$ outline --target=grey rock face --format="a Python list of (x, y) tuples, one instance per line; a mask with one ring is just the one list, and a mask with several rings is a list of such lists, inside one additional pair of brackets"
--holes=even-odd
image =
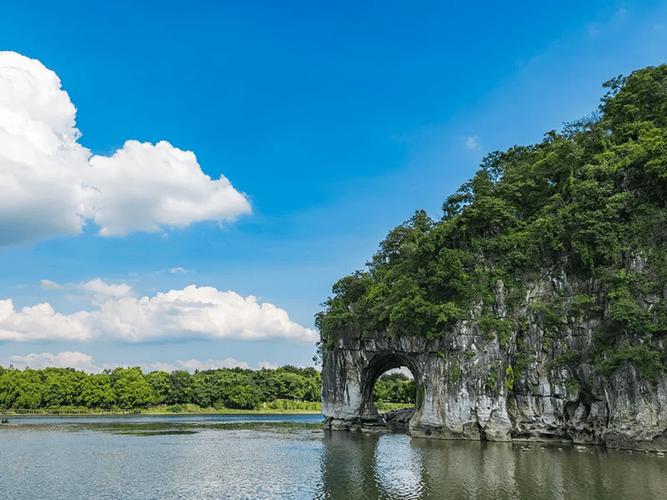
[(391, 410), (381, 415), (387, 427), (394, 432), (407, 432), (409, 429), (409, 423), (415, 413), (415, 408), (400, 408), (402, 409)]
[[(418, 387), (417, 408), (408, 423), (411, 436), (447, 439), (484, 439), (492, 441), (557, 440), (585, 444), (599, 444), (614, 448), (667, 451), (667, 378), (663, 373), (654, 381), (643, 380), (631, 363), (622, 366), (609, 376), (601, 376), (586, 362), (564, 364), (557, 361), (573, 353), (583, 360), (591, 347), (595, 323), (564, 322), (557, 337), (533, 321), (526, 312), (527, 326), (521, 336), (521, 350), (527, 361), (520, 371), (515, 372), (518, 344), (516, 331), (508, 339), (482, 332), (474, 319), (461, 322), (447, 335), (434, 339), (383, 334), (363, 335), (357, 332), (343, 332), (325, 354), (322, 376), (322, 408), (327, 429), (385, 431), (389, 428), (376, 409), (372, 399), (373, 384), (388, 369), (406, 365), (412, 372)], [(543, 288), (555, 285), (547, 283), (528, 291), (536, 296)], [(497, 315), (503, 317), (502, 297), (498, 297)]]

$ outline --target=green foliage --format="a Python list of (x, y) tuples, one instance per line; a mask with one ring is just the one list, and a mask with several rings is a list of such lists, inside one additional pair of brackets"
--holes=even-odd
[(125, 409), (131, 409), (145, 407), (151, 404), (155, 399), (155, 395), (151, 386), (144, 376), (140, 368), (136, 367), (134, 368), (118, 368), (114, 369), (110, 376), (111, 384), (116, 396), (116, 402), (119, 407)]
[(511, 322), (505, 318), (497, 318), (489, 316), (484, 316), (478, 320), (478, 325), (483, 334), (490, 340), (495, 337), (497, 337), (499, 343), (502, 347), (506, 347), (509, 343), (513, 332), (513, 326)]
[(553, 363), (554, 367), (563, 367), (567, 366), (574, 367), (581, 362), (581, 358), (580, 353), (573, 351), (566, 351), (555, 358)]
[(508, 392), (512, 391), (514, 387), (515, 380), (515, 376), (512, 365), (510, 365), (506, 368), (505, 373), (505, 381), (504, 379), (505, 386)]
[(392, 373), (383, 375), (377, 380), (373, 389), (373, 400), (377, 403), (398, 403), (415, 404), (416, 398), (416, 386), (414, 380), (400, 373)]
[(258, 409), (263, 410), (272, 410), (295, 411), (321, 411), (321, 403), (318, 401), (303, 401), (288, 399), (278, 399), (273, 401), (265, 403), (261, 403)]
[(598, 359), (596, 367), (600, 373), (608, 375), (612, 373), (625, 362), (632, 362), (638, 369), (642, 377), (651, 380), (656, 378), (659, 374), (664, 372), (666, 367), (665, 357), (665, 353), (646, 345), (630, 345), (624, 342), (621, 347), (611, 352), (607, 352)]
[(401, 402), (376, 402), (375, 405), (377, 410), (381, 412), (385, 412), (398, 409), (402, 409), (411, 406), (411, 403)]
[[(339, 334), (351, 330), (363, 333), (380, 332), (390, 335), (420, 335), (431, 337), (446, 335), (459, 320), (476, 320), (480, 329), (497, 338), (503, 348), (510, 349), (515, 326), (527, 320), (522, 310), (549, 336), (543, 348), (552, 349), (571, 317), (579, 322), (595, 319), (601, 330), (596, 336), (595, 365), (607, 373), (624, 361), (636, 364), (644, 377), (664, 369), (664, 339), (667, 334), (667, 311), (664, 292), (667, 282), (667, 65), (638, 70), (626, 77), (618, 77), (603, 85), (608, 89), (595, 116), (567, 125), (561, 132), (549, 131), (538, 145), (518, 146), (486, 156), (478, 172), (443, 204), (443, 216), (434, 221), (423, 211), (417, 211), (412, 218), (390, 231), (365, 269), (339, 280), (316, 319), (324, 355)], [(526, 286), (547, 275), (569, 277), (589, 286), (585, 291), (548, 291), (544, 297), (526, 303)], [(526, 353), (517, 353), (512, 374), (518, 374), (531, 361)], [(499, 285), (503, 291), (506, 312), (499, 316)], [(520, 330), (513, 341), (521, 343)]]
[(452, 359), (451, 361), (450, 368), (450, 374), (451, 380), (454, 384), (458, 383), (461, 379), (462, 375), (462, 371), (456, 359)]
[(242, 385), (237, 387), (236, 391), (229, 395), (228, 398), (229, 407), (243, 409), (254, 409), (258, 407), (261, 401), (261, 393), (257, 387), (248, 385)]
[(423, 385), (419, 385), (417, 386), (415, 402), (416, 407), (420, 407), (424, 400), (425, 394), (425, 390)]
[(487, 376), (486, 384), (485, 385), (487, 390), (494, 392), (498, 389), (498, 366), (492, 366)]
[(572, 297), (568, 305), (568, 313), (574, 316), (581, 317), (589, 317), (600, 312), (600, 308), (596, 303), (594, 296), (585, 294), (577, 294)]
[(580, 382), (577, 379), (573, 378), (568, 378), (565, 383), (565, 385), (569, 395), (576, 395), (579, 393), (581, 386)]
[(119, 410), (130, 411), (160, 407), (170, 412), (179, 413), (185, 408), (248, 409), (310, 409), (302, 407), (320, 402), (320, 374), (313, 368), (300, 368), (286, 366), (273, 370), (218, 369), (190, 373), (182, 371), (167, 372), (157, 371), (145, 374), (138, 368), (119, 368), (99, 374), (90, 374), (66, 368), (48, 368), (40, 370), (5, 368), (0, 367), (0, 410), (32, 410), (47, 409), (58, 411), (67, 408), (74, 412), (84, 409), (99, 411)]
[(557, 334), (566, 323), (566, 315), (561, 303), (556, 300), (553, 299), (549, 300), (535, 300), (530, 306), (530, 310), (533, 316), (533, 320), (538, 322), (548, 335), (552, 335)]

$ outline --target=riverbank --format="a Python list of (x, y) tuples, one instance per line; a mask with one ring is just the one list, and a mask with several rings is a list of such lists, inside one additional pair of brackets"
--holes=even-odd
[(125, 410), (121, 409), (95, 409), (72, 407), (49, 408), (30, 410), (12, 410), (0, 411), (0, 415), (4, 417), (29, 416), (110, 416), (137, 415), (220, 415), (253, 414), (259, 415), (266, 414), (284, 415), (299, 414), (320, 414), (319, 404), (315, 408), (271, 408), (263, 407), (255, 409), (214, 408), (212, 407), (204, 408), (194, 405), (180, 405), (168, 406), (164, 405), (140, 409)]
[[(21, 416), (102, 416), (135, 415), (236, 415), (251, 414), (260, 415), (264, 414), (269, 415), (319, 414), (321, 410), (321, 404), (317, 402), (281, 401), (262, 405), (255, 409), (245, 409), (202, 407), (193, 404), (177, 405), (160, 405), (152, 407), (136, 409), (92, 409), (84, 407), (58, 407), (35, 409), (20, 409), (0, 410), (0, 416), (4, 417)], [(377, 403), (377, 410), (384, 412), (409, 407), (409, 403)]]

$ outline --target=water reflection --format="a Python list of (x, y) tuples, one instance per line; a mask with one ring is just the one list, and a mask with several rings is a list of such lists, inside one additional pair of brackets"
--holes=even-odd
[(549, 447), (538, 444), (528, 445), (411, 439), (405, 435), (377, 435), (321, 431), (319, 417), (288, 417), (280, 423), (261, 418), (224, 418), (154, 419), (87, 421), (60, 419), (36, 420), (0, 427), (0, 499), (71, 498), (321, 498), (326, 499), (425, 498), (664, 498), (667, 491), (667, 458), (651, 454), (618, 452), (595, 448)]
[(369, 435), (329, 432), (325, 434), (321, 467), (323, 482), (318, 497), (331, 499), (358, 498), (616, 498), (629, 499), (665, 498), (667, 490), (667, 464), (665, 459), (651, 454), (611, 451), (590, 447), (579, 450), (573, 447), (546, 446), (541, 444), (522, 445), (502, 443), (489, 443), (414, 439), (401, 435)]

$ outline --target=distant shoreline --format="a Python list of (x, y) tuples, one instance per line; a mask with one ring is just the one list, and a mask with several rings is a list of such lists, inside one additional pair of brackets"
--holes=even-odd
[(173, 412), (164, 410), (154, 410), (150, 409), (139, 411), (134, 410), (128, 411), (70, 411), (48, 410), (22, 411), (18, 412), (14, 411), (4, 411), (0, 412), (0, 416), (4, 418), (31, 417), (43, 417), (47, 416), (58, 417), (94, 417), (98, 416), (102, 417), (107, 416), (159, 416), (216, 415), (280, 415), (321, 414), (320, 410), (289, 410), (267, 409), (250, 410), (236, 409), (221, 409), (219, 410), (206, 408), (201, 410)]
[[(32, 410), (0, 410), (0, 417), (4, 418), (53, 416), (54, 417), (83, 417), (106, 416), (170, 416), (205, 415), (312, 415), (321, 414), (321, 408), (296, 409), (272, 408), (242, 409), (222, 408), (218, 409), (209, 407), (205, 408), (188, 405), (181, 405), (177, 408), (162, 405), (141, 409), (124, 410), (120, 409), (100, 410), (93, 410), (86, 408), (69, 407), (36, 409)], [(377, 403), (378, 411), (383, 412), (413, 406), (409, 403)]]

